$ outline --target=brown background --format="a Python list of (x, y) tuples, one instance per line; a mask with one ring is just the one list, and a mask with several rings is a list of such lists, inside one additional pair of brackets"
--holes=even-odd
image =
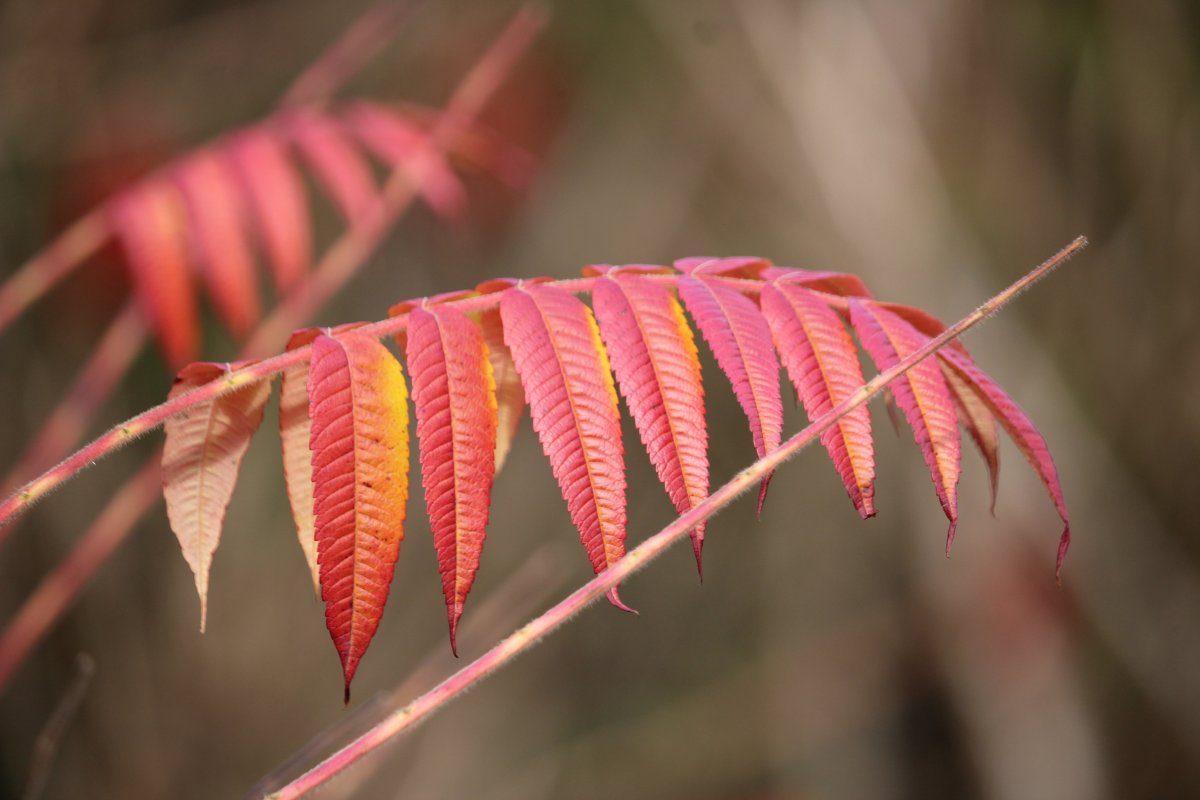
[[(540, 154), (542, 174), (523, 197), (477, 179), (471, 219), (448, 227), (421, 210), (407, 217), (366, 271), (316, 322), (380, 318), (390, 302), (505, 276), (574, 276), (585, 263), (660, 262), (691, 254), (759, 254), (782, 264), (859, 273), (879, 296), (956, 318), (1081, 232), (1093, 247), (967, 340), (977, 358), (1025, 407), (1047, 436), (1063, 475), (1076, 536), (1060, 591), (1052, 579), (1058, 521), (1031, 471), (1006, 442), (997, 517), (989, 517), (985, 473), (970, 451), (962, 482), (962, 524), (952, 560), (941, 557), (944, 521), (912, 439), (873, 407), (879, 454), (878, 519), (859, 522), (823, 452), (810, 450), (780, 472), (760, 523), (745, 499), (712, 522), (703, 588), (681, 547), (624, 587), (638, 619), (597, 607), (322, 797), (629, 798), (1156, 798), (1200, 795), (1200, 540), (1194, 520), (1200, 381), (1200, 10), (1182, 0), (1005, 3), (846, 1), (668, 2), (557, 3), (549, 29), (488, 118)], [(192, 581), (158, 507), (0, 697), (0, 796), (20, 796), (36, 735), (69, 683), (77, 652), (96, 659), (96, 679), (63, 742), (46, 797), (237, 797), (327, 726), (369, 720), (395, 686), (407, 699), (450, 669), (439, 586), (419, 491), (386, 618), (354, 686), (362, 717), (342, 709), (339, 667), (294, 541), (281, 481), (272, 409), (247, 458), (214, 568), (207, 634), (200, 637)], [(360, 2), (9, 1), (0, 5), (0, 276), (7, 275), (104, 190), (222, 131), (264, 115), (283, 86), (367, 5)], [(466, 660), (588, 577), (587, 564), (528, 422), (496, 487), (489, 549), (459, 637)], [(120, 269), (102, 260), (48, 299), (0, 341), (0, 464), (8, 465), (59, 395), (124, 292)], [(510, 4), (429, 3), (344, 94), (438, 102), (501, 24)], [(153, 436), (88, 473), (31, 514), (0, 556), (0, 619), (7, 619), (155, 443)], [(706, 355), (714, 486), (753, 458), (749, 436), (726, 382)], [(672, 516), (628, 425), (631, 539), (638, 541)], [(170, 376), (150, 352), (95, 426), (96, 431), (160, 399)], [(228, 359), (235, 349), (213, 329), (205, 355)], [(320, 242), (337, 229), (326, 213)], [(804, 423), (789, 407), (788, 431)]]

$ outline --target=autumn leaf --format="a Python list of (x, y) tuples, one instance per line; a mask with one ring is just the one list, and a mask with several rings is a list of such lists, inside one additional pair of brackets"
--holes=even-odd
[(322, 595), (326, 605), (326, 623), (342, 663), (347, 703), (353, 676), (376, 631), (385, 605), (404, 530), (409, 470), (407, 389), (400, 364), (382, 344), (370, 338), (350, 333), (338, 338), (322, 335), (314, 339), (308, 380), (315, 528)]
[[(266, 402), (270, 394), (270, 382), (260, 380), (195, 406), (165, 423), (165, 446), (162, 464), (163, 485), (169, 521), (194, 576), (201, 605), (200, 631), (205, 629), (210, 568), (214, 552), (219, 543), (223, 521), (233, 492), (241, 462), (252, 436), (261, 423)], [(174, 397), (225, 376), (248, 362), (231, 364), (191, 363), (179, 372), (170, 393)]]

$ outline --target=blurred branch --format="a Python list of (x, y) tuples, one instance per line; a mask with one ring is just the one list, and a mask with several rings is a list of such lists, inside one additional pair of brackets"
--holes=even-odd
[(90, 686), (95, 670), (95, 663), (91, 656), (81, 653), (76, 659), (76, 670), (72, 682), (37, 738), (29, 775), (22, 800), (36, 800), (41, 797), (49, 780), (54, 759), (70, 724), (74, 718)]
[[(111, 501), (64, 561), (45, 578), (0, 636), (0, 692), (4, 689), (13, 672), (58, 619), (85, 585), (162, 493), (158, 451)], [(247, 359), (281, 346), (284, 338), (354, 275), (381, 242), (384, 235), (414, 200), (416, 183), (408, 174), (409, 166), (402, 166), (391, 175), (379, 205), (364, 217), (370, 222), (352, 226), (327, 252), (308, 280), (297, 286), (268, 319), (263, 321), (242, 352)], [(527, 9), (520, 11), (470, 71), (453, 99), (439, 141), (468, 126), (545, 22), (544, 16)], [(126, 422), (98, 441), (127, 441), (151, 427), (134, 428)], [(67, 461), (46, 474), (63, 477)], [(278, 362), (279, 357), (255, 364), (252, 369)], [(0, 527), (0, 544), (6, 532)]]

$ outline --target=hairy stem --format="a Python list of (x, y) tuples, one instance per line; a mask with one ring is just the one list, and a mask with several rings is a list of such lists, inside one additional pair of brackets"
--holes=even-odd
[(58, 461), (76, 445), (99, 408), (109, 397), (142, 349), (147, 331), (145, 322), (134, 301), (130, 300), (111, 323), (63, 399), (49, 417), (19, 460), (0, 484), (6, 491), (10, 491), (21, 482)]
[(470, 664), (388, 717), (280, 790), (268, 796), (266, 800), (292, 800), (320, 786), (380, 746), (434, 714), (479, 681), (501, 668), (548, 634), (558, 629), (576, 614), (662, 554), (697, 525), (714, 515), (792, 456), (817, 439), (820, 434), (951, 341), (996, 312), (1087, 244), (1081, 237), (888, 370), (882, 372), (813, 423), (739, 473), (696, 506), (629, 552), (626, 556), (531, 622), (527, 623)]

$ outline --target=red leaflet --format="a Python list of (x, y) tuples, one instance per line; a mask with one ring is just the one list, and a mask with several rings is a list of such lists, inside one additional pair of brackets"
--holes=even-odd
[[(925, 359), (904, 376), (891, 384), (894, 395), (912, 429), (932, 476), (936, 492), (950, 523), (947, 535), (947, 552), (953, 541), (957, 520), (957, 498), (956, 491), (960, 470), (961, 448), (953, 397), (936, 359)], [(925, 337), (897, 315), (873, 302), (851, 298), (849, 302), (850, 317), (863, 345), (881, 371), (888, 369), (924, 343)]]
[[(281, 381), (279, 420), (283, 467), (286, 489), (297, 533), (297, 538), (309, 568), (315, 592), (320, 593), (320, 580), (313, 508), (312, 455), (309, 447), (311, 434), (308, 389), (309, 362), (302, 362), (283, 371)], [(294, 332), (288, 341), (286, 349), (290, 351), (309, 344), (321, 333), (320, 329), (310, 328)]]
[(394, 169), (403, 167), (409, 171), (428, 205), (442, 216), (453, 217), (461, 213), (466, 206), (466, 192), (443, 155), (430, 140), (428, 134), (399, 115), (381, 106), (357, 102), (346, 116), (346, 122), (363, 144)]
[(452, 650), (456, 653), (456, 629), (478, 568), (486, 534), (496, 446), (497, 416), (495, 389), (481, 331), (465, 314), (453, 307), (414, 308), (409, 317), (406, 355), (412, 379), (423, 483), (447, 609)]
[(246, 212), (235, 175), (222, 151), (202, 150), (180, 165), (176, 179), (189, 208), (191, 240), (216, 308), (236, 338), (244, 337), (261, 316), (258, 283), (253, 256), (247, 241), (243, 221)]
[(311, 111), (298, 111), (287, 119), (288, 131), (299, 150), (336, 204), (348, 223), (352, 223), (359, 219), (377, 198), (375, 187), (370, 168), (362, 155), (345, 135), (341, 126), (322, 115)]
[(383, 345), (371, 338), (349, 334), (337, 339), (319, 335), (313, 342), (308, 384), (315, 524), (322, 595), (326, 605), (326, 622), (342, 662), (347, 702), (352, 677), (377, 628), (386, 601), (401, 541), (406, 513), (409, 468), (407, 391), (401, 366)]
[[(755, 448), (759, 457), (780, 445), (782, 430), (782, 405), (780, 399), (779, 368), (767, 323), (753, 302), (720, 280), (683, 276), (679, 278), (679, 293), (722, 369), (731, 381), (736, 396), (748, 418)], [(762, 480), (757, 509), (760, 515), (772, 473)]]
[(487, 348), (487, 353), (493, 376), (497, 406), (497, 435), (494, 459), (494, 471), (499, 472), (505, 461), (523, 414), (525, 403), (525, 394), (510, 351), (504, 340), (503, 327), (499, 311), (494, 309), (481, 313), (479, 321)]
[(980, 451), (988, 471), (990, 492), (991, 510), (994, 515), (997, 497), (999, 474), (999, 436), (994, 416), (969, 383), (950, 367), (943, 364), (942, 370), (948, 386), (954, 396), (960, 422)]
[[(500, 304), (505, 340), (511, 351), (530, 405), (532, 420), (596, 574), (624, 556), (626, 532), (626, 486), (617, 398), (609, 363), (592, 313), (578, 298), (558, 287), (522, 284), (504, 292)], [(615, 588), (608, 593), (610, 603), (627, 611)]]
[(1046, 488), (1064, 524), (1057, 557), (1057, 567), (1060, 571), (1070, 542), (1070, 520), (1058, 473), (1044, 438), (1024, 412), (995, 382), (960, 352), (946, 348), (941, 351), (944, 363), (970, 385), (1018, 446), (1036, 472)]
[[(810, 291), (797, 283), (778, 282), (762, 286), (761, 304), (783, 362), (810, 420), (815, 420), (854, 393), (864, 382), (855, 346), (838, 315)], [(829, 453), (855, 507), (864, 519), (874, 515), (873, 497), (875, 472), (870, 419), (866, 406), (861, 406), (821, 434), (821, 440)]]
[(839, 296), (871, 297), (870, 292), (860, 278), (852, 274), (827, 271), (816, 271), (787, 267), (772, 267), (762, 272), (762, 278), (781, 284), (785, 282), (799, 284), (807, 288)]
[(680, 258), (674, 262), (675, 269), (685, 274), (745, 278), (753, 279), (772, 266), (770, 262), (758, 257), (697, 257)]
[[(994, 418), (988, 408), (977, 395), (974, 389), (967, 385), (943, 362), (943, 374), (954, 397), (959, 414), (959, 420), (982, 454), (988, 471), (991, 496), (991, 506), (994, 514), (999, 479), (998, 434)], [(878, 303), (904, 320), (925, 337), (932, 338), (942, 333), (945, 327), (941, 321), (921, 309), (894, 303)], [(953, 340), (938, 354), (939, 360), (945, 361), (945, 353), (952, 348), (972, 363), (974, 363), (965, 345), (959, 340)]]
[[(236, 481), (241, 462), (253, 434), (261, 423), (266, 402), (270, 395), (270, 381), (258, 381), (196, 406), (165, 422), (166, 439), (162, 463), (163, 486), (169, 521), (194, 576), (201, 606), (200, 631), (205, 630), (207, 598), (211, 561), (220, 539), (222, 524)], [(168, 396), (173, 397), (221, 378), (231, 371), (252, 362), (239, 362), (232, 364), (193, 363), (184, 367), (177, 376)]]
[(168, 362), (176, 366), (194, 358), (198, 344), (198, 320), (194, 293), (183, 238), (183, 210), (177, 190), (169, 184), (150, 180), (114, 199), (108, 206), (114, 231), (125, 249), (134, 279), (135, 291), (142, 311), (151, 321)]
[(264, 126), (256, 126), (245, 130), (232, 138), (228, 148), (239, 169), (249, 201), (257, 219), (259, 233), (273, 271), (276, 286), (283, 292), (290, 288), (306, 273), (310, 263), (312, 247), (305, 191), (301, 180), (281, 143), (273, 132)]
[[(593, 305), (620, 387), (651, 461), (680, 515), (704, 500), (708, 492), (707, 432), (697, 348), (678, 302), (665, 287), (633, 275), (622, 275), (617, 278), (599, 278), (593, 285)], [(702, 575), (701, 557), (705, 527), (703, 523), (691, 531), (694, 554)]]

